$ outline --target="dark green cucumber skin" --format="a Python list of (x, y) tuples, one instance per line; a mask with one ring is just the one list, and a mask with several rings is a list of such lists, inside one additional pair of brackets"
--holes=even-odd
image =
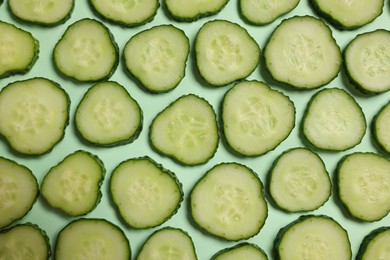
[[(122, 140), (118, 140), (109, 144), (102, 144), (98, 142), (94, 142), (91, 140), (87, 140), (78, 129), (78, 127), (75, 118), (74, 121), (74, 127), (77, 134), (80, 138), (81, 140), (86, 142), (86, 143), (98, 146), (105, 147), (114, 147), (124, 145), (131, 143), (137, 139), (141, 133), (143, 129), (143, 120), (144, 122), (143, 116), (143, 112), (137, 101), (128, 93), (129, 98), (130, 98), (135, 102), (137, 103), (139, 109), (140, 117), (140, 123), (137, 129), (134, 133), (133, 135), (128, 138)], [(89, 91), (93, 90), (93, 87), (99, 83), (94, 84), (90, 89), (89, 88), (78, 105), (76, 109), (76, 114), (77, 112), (81, 102), (87, 94)], [(111, 82), (115, 83), (120, 84), (118, 83), (113, 81)]]
[[(215, 237), (221, 239), (226, 240), (226, 238), (222, 236), (218, 236), (217, 234), (211, 233), (206, 229), (200, 226), (192, 216), (192, 193), (198, 184), (204, 180), (207, 176), (209, 172), (220, 165), (231, 164), (223, 162), (214, 166), (205, 173), (195, 184), (190, 192), (189, 199), (189, 209), (191, 217), (191, 221), (196, 224), (197, 228), (202, 231)], [(232, 164), (234, 164), (238, 166), (243, 166), (254, 176), (259, 180), (261, 193), (263, 198), (265, 198), (265, 193), (264, 186), (257, 173), (250, 168), (242, 164), (236, 162)], [(264, 225), (265, 221), (256, 229), (258, 230), (250, 237), (252, 237), (258, 234)], [(265, 220), (268, 218), (268, 205), (266, 202), (266, 209), (267, 211), (265, 216)], [(228, 240), (231, 241), (239, 241), (243, 239), (244, 238), (240, 238), (233, 240)], [(248, 237), (244, 239), (249, 239), (249, 237)]]
[[(294, 148), (290, 148), (283, 152), (276, 158), (271, 166), (270, 171), (269, 169), (268, 175), (266, 181), (267, 185), (266, 186), (268, 194), (271, 194), (270, 191), (270, 186), (272, 179), (272, 173), (274, 169), (278, 163), (279, 160), (283, 155), (288, 153), (297, 149), (307, 149), (302, 147), (301, 147), (298, 147)], [(298, 211), (292, 211), (287, 208), (285, 208), (275, 202), (271, 195), (270, 196), (270, 198), (275, 205), (282, 210), (287, 213), (293, 213), (302, 212), (306, 212), (306, 210)], [(329, 195), (328, 200), (324, 201), (323, 204), (319, 205), (318, 206), (315, 210), (321, 207), (322, 206), (329, 200), (330, 196)], [(329, 176), (330, 190), (330, 194), (332, 190), (332, 184)], [(321, 161), (325, 169), (325, 164), (321, 157), (318, 156), (318, 157)]]
[(47, 259), (50, 259), (52, 252), (51, 248), (50, 239), (48, 235), (44, 229), (40, 228), (37, 224), (29, 222), (25, 222), (27, 223), (19, 224), (15, 225), (2, 230), (0, 230), (0, 236), (1, 234), (5, 234), (9, 231), (12, 231), (13, 229), (13, 228), (21, 226), (29, 226), (33, 228), (38, 231), (41, 235), (45, 243), (47, 250)]
[[(359, 81), (359, 80), (355, 78), (350, 74), (347, 66), (345, 62), (345, 65), (345, 73), (351, 84), (359, 91), (363, 94), (368, 95), (378, 95), (384, 92), (386, 92), (390, 90), (390, 83), (389, 85), (389, 89), (381, 92), (373, 91), (369, 90), (362, 85)], [(348, 47), (358, 36), (368, 34), (375, 32), (386, 32), (390, 34), (390, 32), (389, 30), (381, 29), (377, 29), (377, 30), (369, 32), (366, 32), (355, 36), (355, 38), (350, 41), (345, 48), (343, 52), (344, 60), (345, 61), (345, 57), (347, 52), (348, 52)]]
[(235, 245), (229, 248), (226, 248), (219, 251), (212, 256), (210, 260), (214, 260), (221, 255), (228, 252), (232, 251), (232, 250), (246, 246), (249, 246), (259, 251), (259, 253), (263, 254), (268, 259), (267, 255), (266, 254), (263, 249), (262, 249), (257, 245), (253, 243), (247, 242), (242, 242), (240, 243)]
[(203, 18), (212, 16), (217, 14), (223, 10), (225, 6), (229, 3), (230, 0), (227, 0), (224, 5), (219, 8), (219, 9), (209, 12), (201, 13), (197, 15), (191, 17), (187, 17), (175, 15), (171, 12), (166, 4), (166, 0), (163, 0), (163, 7), (170, 17), (175, 20), (179, 22), (184, 22), (189, 23), (194, 22)]
[[(54, 65), (55, 70), (57, 71), (59, 75), (63, 76), (72, 80), (76, 83), (80, 82), (87, 83), (93, 83), (109, 79), (114, 73), (116, 70), (119, 64), (119, 47), (115, 40), (114, 36), (110, 30), (106, 25), (99, 21), (93, 18), (81, 18), (83, 19), (77, 21), (70, 25), (68, 27), (63, 34), (54, 47), (52, 58)], [(110, 71), (105, 75), (103, 75), (99, 77), (87, 80), (78, 79), (77, 77), (70, 75), (68, 75), (61, 71), (56, 65), (55, 51), (57, 46), (64, 37), (69, 29), (70, 28), (80, 22), (86, 20), (88, 20), (93, 21), (102, 26), (105, 30), (115, 50), (115, 61)]]
[(378, 235), (389, 230), (390, 230), (390, 226), (382, 226), (384, 227), (380, 227), (373, 230), (368, 234), (364, 237), (360, 245), (359, 249), (357, 253), (356, 260), (362, 260), (367, 249), (367, 248), (372, 240)]
[(390, 155), (390, 150), (385, 148), (384, 146), (379, 140), (377, 135), (376, 126), (377, 119), (380, 114), (386, 107), (390, 106), (390, 101), (381, 108), (380, 108), (379, 112), (374, 116), (371, 126), (371, 130), (373, 134), (373, 137), (380, 149), (388, 155)]
[[(8, 144), (16, 154), (26, 156), (38, 156), (46, 154), (52, 151), (52, 150), (56, 145), (62, 141), (65, 135), (65, 131), (68, 125), (69, 125), (70, 109), (71, 100), (70, 97), (66, 91), (62, 88), (60, 84), (52, 80), (46, 78), (40, 77), (34, 77), (36, 78), (31, 78), (26, 80), (22, 80), (13, 82), (4, 87), (3, 90), (9, 87), (11, 87), (15, 83), (26, 82), (30, 80), (37, 79), (41, 79), (48, 80), (54, 85), (63, 93), (64, 97), (66, 97), (68, 105), (66, 110), (67, 112), (67, 117), (63, 126), (63, 131), (62, 135), (56, 142), (52, 143), (52, 146), (48, 149), (47, 150), (40, 153), (31, 152), (25, 153), (17, 150), (13, 147), (11, 145), (8, 141), (6, 136), (5, 136), (0, 133), (0, 136), (4, 137)], [(1, 92), (0, 90), (0, 94), (1, 96)]]
[[(338, 163), (336, 167), (335, 177), (336, 179), (336, 192), (338, 199), (343, 207), (349, 215), (350, 216), (356, 220), (365, 222), (370, 223), (371, 223), (381, 220), (379, 219), (369, 221), (365, 219), (360, 218), (354, 214), (350, 211), (349, 206), (340, 199), (340, 189), (339, 191), (340, 176), (339, 172), (342, 165), (349, 157), (354, 155), (355, 154), (373, 154), (388, 160), (389, 159), (381, 155), (371, 152), (353, 152), (355, 153), (348, 154), (343, 156)], [(382, 217), (383, 220), (384, 216), (385, 218), (387, 214)]]
[[(321, 214), (319, 215), (309, 214), (307, 215), (302, 215), (300, 216), (296, 219), (280, 229), (276, 236), (274, 240), (274, 244), (272, 252), (275, 260), (282, 260), (279, 250), (279, 246), (284, 234), (292, 227), (296, 224), (297, 224), (307, 219), (312, 218), (321, 218), (329, 220), (334, 221), (334, 224), (337, 224), (340, 228), (344, 230), (344, 231), (348, 238), (348, 234), (346, 230), (337, 222), (331, 217), (326, 215)], [(349, 247), (350, 255), (352, 255), (352, 254), (351, 244)]]
[(152, 22), (158, 11), (160, 7), (160, 2), (158, 2), (158, 4), (156, 7), (155, 11), (149, 18), (144, 20), (144, 21), (137, 23), (126, 23), (118, 20), (114, 18), (108, 17), (100, 13), (94, 5), (92, 0), (88, 0), (88, 3), (91, 9), (94, 13), (97, 16), (104, 20), (113, 24), (116, 24), (121, 26), (130, 28), (137, 27), (144, 25), (150, 22)]
[[(171, 92), (173, 90), (177, 87), (185, 76), (185, 74), (189, 57), (190, 49), (190, 44), (188, 36), (179, 28), (172, 25), (157, 25), (157, 26), (147, 29), (138, 33), (131, 38), (126, 44), (131, 41), (132, 38), (136, 36), (145, 31), (148, 31), (152, 29), (157, 29), (160, 27), (164, 27), (168, 26), (179, 30), (183, 32), (183, 36), (185, 36), (187, 40), (188, 44), (188, 49), (189, 51), (187, 55), (187, 59), (185, 61), (183, 69), (183, 78), (174, 85), (169, 88), (165, 90), (154, 90), (146, 85), (142, 82), (142, 78), (138, 77), (135, 75), (125, 66), (125, 71), (129, 76), (129, 77), (134, 79), (141, 88), (147, 92), (153, 94), (159, 94)], [(126, 63), (126, 58), (127, 57), (123, 56), (123, 61), (125, 65)]]
[(178, 231), (182, 233), (189, 238), (192, 244), (194, 250), (194, 254), (196, 257), (195, 245), (192, 238), (188, 232), (180, 228), (176, 227), (169, 226), (165, 226), (152, 232), (147, 238), (142, 245), (139, 251), (136, 259), (137, 259), (141, 252), (147, 244), (150, 238), (156, 234), (162, 231), (167, 230), (171, 230)]
[[(8, 8), (10, 14), (11, 14), (14, 19), (18, 20), (23, 23), (32, 24), (38, 25), (44, 27), (54, 27), (63, 24), (70, 19), (71, 16), (73, 12), (75, 4), (74, 5), (74, 0), (72, 0), (72, 7), (69, 11), (68, 14), (61, 19), (57, 21), (52, 23), (48, 23), (36, 21), (32, 21), (28, 19), (25, 19), (16, 15), (13, 11), (9, 5)], [(1, 6), (1, 2), (0, 4)]]
[(80, 219), (75, 219), (70, 222), (60, 230), (57, 236), (55, 245), (54, 246), (54, 259), (58, 258), (57, 257), (56, 252), (57, 251), (59, 247), (59, 243), (61, 242), (61, 238), (62, 232), (63, 231), (68, 227), (75, 223), (84, 222), (92, 222), (90, 223), (97, 222), (105, 222), (111, 225), (112, 228), (120, 232), (125, 240), (126, 242), (127, 240), (128, 257), (125, 258), (127, 259), (131, 259), (132, 255), (129, 239), (121, 228), (115, 224), (105, 219), (99, 218), (78, 218)]
[(195, 96), (207, 102), (208, 105), (212, 110), (216, 119), (217, 129), (218, 127), (217, 116), (211, 104), (205, 99), (195, 94), (186, 94), (173, 101), (165, 108), (157, 114), (150, 125), (149, 130), (149, 143), (150, 143), (153, 150), (154, 150), (161, 155), (165, 156), (170, 158), (176, 162), (184, 166), (192, 166), (204, 164), (208, 162), (211, 158), (213, 158), (218, 149), (220, 137), (219, 134), (215, 144), (209, 144), (215, 146), (215, 149), (213, 154), (209, 159), (205, 161), (199, 162), (193, 164), (189, 164), (185, 163), (178, 158), (172, 155), (165, 154), (164, 152), (155, 147), (152, 141), (151, 134), (152, 129), (154, 120), (159, 117), (160, 113), (161, 114), (170, 107), (178, 100), (187, 96)]
[[(0, 79), (15, 75), (20, 74), (25, 74), (30, 71), (38, 59), (39, 58), (40, 50), (40, 44), (39, 40), (34, 37), (30, 32), (23, 30), (24, 31), (29, 34), (34, 41), (34, 55), (30, 62), (28, 66), (22, 69), (11, 70), (6, 72), (2, 74), (0, 74)], [(14, 25), (10, 24), (9, 24), (20, 30), (22, 30)], [(0, 21), (0, 23), (6, 23), (1, 21)], [(1, 2), (0, 4), (1, 6)]]
[[(313, 8), (314, 10), (318, 15), (326, 20), (339, 30), (354, 30), (364, 26), (373, 21), (377, 18), (378, 17), (376, 17), (364, 24), (352, 26), (347, 26), (343, 24), (343, 22), (337, 19), (330, 14), (323, 12), (319, 6), (317, 0), (309, 0), (309, 2)], [(383, 12), (384, 0), (382, 6), (382, 10), (378, 15), (378, 16)]]
[(112, 202), (113, 202), (120, 218), (130, 227), (136, 229), (142, 229), (156, 227), (162, 224), (168, 220), (177, 213), (184, 199), (184, 193), (182, 184), (177, 177), (175, 173), (163, 167), (163, 165), (158, 163), (154, 160), (148, 156), (142, 156), (144, 157), (131, 158), (124, 161), (117, 165), (113, 171), (109, 182), (110, 192), (112, 189), (112, 180), (115, 175), (116, 169), (117, 169), (123, 164), (129, 161), (146, 161), (156, 166), (165, 174), (169, 176), (174, 180), (177, 185), (180, 195), (180, 199), (176, 208), (167, 218), (163, 219), (158, 223), (157, 224), (152, 226), (138, 227), (131, 226), (130, 223), (127, 222), (123, 219), (122, 214), (119, 207), (117, 202), (112, 195), (111, 191), (110, 193)]
[(27, 215), (27, 213), (31, 210), (35, 203), (37, 201), (40, 194), (38, 181), (37, 180), (35, 176), (31, 170), (25, 166), (20, 164), (13, 160), (0, 156), (0, 158), (23, 168), (35, 179), (36, 193), (29, 208), (30, 209), (27, 209), (23, 215), (18, 217), (18, 218), (11, 219), (8, 224), (4, 226), (0, 226), (0, 230), (23, 218), (23, 217)]
[[(83, 216), (93, 211), (100, 202), (102, 197), (102, 193), (101, 189), (100, 189), (105, 177), (106, 171), (103, 161), (96, 155), (91, 153), (84, 150), (78, 150), (66, 156), (58, 163), (55, 166), (51, 167), (47, 174), (48, 174), (53, 170), (57, 168), (66, 158), (77, 153), (83, 153), (94, 159), (95, 161), (99, 166), (102, 174), (100, 179), (98, 183), (98, 195), (94, 206), (89, 210), (81, 214), (79, 214), (75, 215), (70, 212), (67, 211), (60, 206), (62, 205), (49, 205), (52, 207), (60, 211), (69, 216)], [(43, 184), (45, 180), (45, 176), (42, 182), (42, 184)], [(46, 199), (46, 198), (43, 197), (46, 202), (48, 203)]]

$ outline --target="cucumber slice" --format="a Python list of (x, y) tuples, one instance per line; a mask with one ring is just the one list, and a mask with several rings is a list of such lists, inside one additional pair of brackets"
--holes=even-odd
[(180, 29), (172, 25), (159, 25), (143, 31), (133, 36), (126, 44), (123, 53), (126, 68), (141, 84), (145, 88), (149, 91), (158, 93), (170, 91), (176, 87), (185, 76), (186, 63), (190, 52), (190, 45), (189, 40), (184, 32)]
[(239, 0), (239, 10), (242, 17), (248, 22), (255, 25), (266, 25), (271, 23), (281, 16), (286, 14), (293, 10), (299, 3), (299, 0), (278, 0), (274, 1), (264, 0)]
[(107, 27), (102, 23), (97, 20), (88, 18), (84, 18), (70, 25), (55, 46), (53, 52), (54, 64), (58, 71), (65, 76), (80, 82), (92, 82), (107, 79), (114, 73), (119, 61), (118, 47), (113, 36)]
[(54, 258), (58, 260), (81, 259), (104, 259), (127, 260), (131, 259), (131, 250), (128, 239), (123, 231), (116, 225), (109, 221), (104, 219), (92, 218), (90, 219), (82, 218), (73, 221), (65, 226), (59, 233), (56, 241)]
[(208, 83), (215, 86), (222, 86), (227, 85), (235, 81), (243, 79), (250, 75), (259, 64), (260, 56), (261, 51), (257, 43), (247, 31), (241, 25), (225, 20), (212, 20), (204, 24), (197, 33), (195, 41), (195, 50), (196, 64), (201, 77)]
[(24, 74), (31, 70), (39, 56), (39, 41), (29, 32), (17, 27), (14, 25), (6, 22), (0, 21), (0, 79), (7, 77), (14, 74)]
[(95, 208), (100, 201), (101, 195), (100, 187), (104, 179), (105, 169), (102, 161), (97, 156), (82, 150), (77, 151), (68, 155), (59, 163), (55, 166), (51, 168), (44, 178), (41, 185), (41, 194), (51, 207), (56, 208), (65, 213), (72, 216), (79, 216), (87, 214)]
[(365, 25), (371, 22), (381, 15), (383, 8), (384, 4), (384, 0), (361, 0), (357, 1), (345, 0), (309, 0), (318, 14), (331, 23), (339, 29), (350, 30), (356, 29)]
[(179, 228), (169, 227), (164, 227), (152, 233), (143, 244), (141, 249), (136, 259), (139, 260), (143, 260), (156, 259), (156, 257), (159, 259), (177, 259), (196, 260), (197, 258), (193, 241), (189, 234), (185, 231)]
[(49, 238), (44, 230), (39, 227), (38, 225), (30, 223), (20, 224), (16, 225), (4, 230), (0, 231), (0, 259), (6, 259), (10, 260), (15, 259), (48, 259), (51, 255), (51, 251), (50, 247)]
[(359, 34), (347, 45), (344, 54), (346, 73), (353, 84), (364, 93), (372, 94), (382, 93), (390, 90), (390, 31), (382, 29)]
[(378, 221), (386, 216), (390, 211), (390, 188), (388, 184), (390, 181), (390, 161), (386, 158), (373, 153), (356, 152), (351, 154), (346, 155), (341, 159), (337, 168), (337, 182), (338, 196), (343, 205), (350, 215), (357, 219), (368, 222)]
[(295, 125), (295, 108), (293, 102), (281, 92), (272, 89), (263, 82), (255, 81), (243, 81), (238, 83), (225, 94), (222, 103), (222, 114), (223, 132), (229, 146), (235, 151), (242, 155), (249, 156), (257, 156), (272, 150), (288, 137)]
[(381, 227), (374, 230), (364, 237), (357, 254), (356, 260), (384, 259), (389, 259), (390, 257), (389, 247), (390, 241), (390, 227), (386, 226), (387, 227)]
[(342, 57), (340, 49), (333, 37), (331, 29), (321, 20), (311, 16), (295, 16), (283, 20), (273, 31), (266, 44), (264, 52), (265, 65), (273, 78), (278, 81), (299, 89), (311, 89), (318, 88), (328, 83), (338, 76), (342, 62)]
[(76, 128), (84, 139), (93, 144), (101, 146), (112, 146), (130, 143), (138, 137), (142, 129), (143, 113), (137, 101), (133, 99), (124, 87), (115, 81), (98, 82), (90, 88), (85, 94), (78, 106), (75, 113), (75, 120)]
[(39, 191), (39, 187), (36, 178), (33, 174), (30, 169), (7, 158), (0, 157), (0, 209), (2, 213), (0, 216), (0, 229), (5, 227), (22, 218), (30, 211), (38, 197)]
[(212, 256), (211, 260), (234, 260), (238, 259), (253, 260), (268, 260), (268, 258), (266, 254), (260, 247), (255, 244), (247, 242), (243, 242), (241, 243), (236, 245), (232, 247), (224, 249), (218, 252), (213, 256)]
[(282, 153), (275, 161), (269, 173), (269, 191), (272, 198), (278, 207), (288, 212), (295, 212), (312, 211), (322, 206), (329, 198), (331, 194), (331, 181), (329, 175), (321, 158), (315, 153), (305, 148), (292, 148)]
[(216, 14), (220, 12), (230, 0), (210, 0), (206, 1), (202, 0), (183, 0), (179, 1), (173, 0), (164, 0), (165, 5), (170, 16), (174, 19), (178, 21), (185, 22), (192, 22), (201, 18), (211, 16)]
[(317, 92), (311, 99), (306, 109), (303, 119), (303, 135), (311, 144), (320, 149), (335, 151), (341, 151), (349, 149), (360, 143), (366, 131), (367, 126), (365, 116), (360, 106), (351, 95), (342, 89), (336, 88), (329, 88)]
[(177, 211), (183, 198), (183, 193), (181, 184), (174, 174), (148, 157), (141, 157), (127, 160), (119, 164), (113, 171), (110, 182), (110, 191), (113, 201), (117, 208), (121, 216), (128, 225), (134, 228), (146, 228), (155, 227), (163, 223), (173, 216)]
[(352, 259), (351, 245), (347, 231), (337, 222), (330, 217), (323, 215), (303, 215), (280, 230), (275, 241), (274, 247), (275, 259), (281, 260), (286, 259), (329, 259), (348, 260)]
[(378, 113), (376, 114), (372, 124), (374, 138), (381, 148), (388, 153), (390, 153), (390, 101), (386, 105), (382, 107)]
[(215, 166), (207, 172), (194, 186), (190, 194), (190, 203), (191, 215), (196, 224), (208, 233), (227, 240), (236, 241), (243, 239), (247, 239), (259, 233), (260, 230), (264, 224), (268, 214), (268, 207), (263, 194), (263, 186), (260, 180), (254, 171), (246, 166), (236, 163), (222, 163)]
[(180, 97), (174, 101), (154, 118), (150, 126), (149, 137), (152, 145), (160, 154), (165, 155), (184, 165), (196, 165), (203, 164), (213, 157), (218, 147), (219, 141), (219, 135), (215, 112), (212, 106), (204, 98), (191, 94), (187, 94)]
[(49, 152), (57, 143), (61, 141), (65, 133), (65, 129), (69, 122), (69, 118), (70, 100), (68, 94), (54, 81), (44, 78), (32, 78), (30, 79), (13, 82), (7, 85), (0, 93), (0, 133), (8, 142), (13, 149), (20, 154), (33, 155), (40, 155)]
[(69, 19), (74, 8), (74, 0), (33, 0), (35, 1), (27, 0), (8, 0), (8, 4), (11, 14), (22, 21), (37, 24), (48, 26), (55, 26), (65, 22), (65, 21)]
[(152, 20), (155, 16), (160, 5), (158, 0), (151, 0), (135, 1), (129, 0), (117, 1), (95, 0), (88, 0), (94, 12), (100, 16), (108, 21), (125, 26), (129, 27), (133, 27), (142, 25)]

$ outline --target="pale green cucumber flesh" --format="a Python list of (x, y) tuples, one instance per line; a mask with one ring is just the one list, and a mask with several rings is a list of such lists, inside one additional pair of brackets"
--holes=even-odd
[(380, 110), (375, 116), (373, 123), (373, 134), (375, 139), (381, 148), (388, 153), (390, 153), (390, 102), (383, 106)]
[(384, 259), (390, 258), (389, 246), (390, 242), (390, 229), (387, 225), (383, 227), (377, 228), (373, 230), (368, 234), (364, 237), (360, 245), (359, 250), (357, 254), (356, 260)]
[(215, 0), (211, 1), (195, 0), (184, 0), (180, 1), (170, 0), (164, 0), (167, 10), (172, 18), (179, 21), (189, 21), (189, 22), (197, 20), (204, 17), (209, 16), (216, 14), (221, 11), (224, 7), (230, 0)]
[(214, 255), (212, 256), (211, 260), (233, 260), (237, 259), (254, 260), (268, 260), (268, 258), (266, 254), (260, 247), (255, 244), (247, 242), (242, 242), (232, 247), (224, 249), (218, 252)]

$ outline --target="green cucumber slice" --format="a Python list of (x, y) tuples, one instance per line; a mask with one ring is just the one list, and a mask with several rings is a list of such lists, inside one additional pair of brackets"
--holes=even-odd
[(115, 224), (105, 219), (93, 218), (82, 218), (80, 219), (74, 220), (68, 224), (58, 233), (55, 246), (54, 258), (58, 260), (81, 259), (104, 259), (127, 260), (131, 259), (131, 250), (129, 241), (124, 232)]
[(82, 150), (77, 151), (68, 155), (60, 162), (55, 166), (50, 169), (44, 178), (41, 185), (41, 194), (51, 207), (56, 208), (65, 213), (72, 216), (79, 216), (87, 214), (95, 208), (100, 201), (101, 195), (100, 187), (104, 179), (105, 169), (102, 161), (95, 155)]
[(295, 125), (295, 107), (292, 101), (281, 92), (272, 89), (264, 83), (259, 81), (241, 81), (232, 87), (225, 95), (222, 102), (222, 114), (223, 132), (229, 146), (235, 151), (244, 156), (258, 156), (272, 150), (288, 137)]
[(386, 105), (381, 108), (379, 112), (375, 115), (372, 125), (373, 133), (374, 138), (381, 148), (385, 151), (390, 154), (390, 100)]
[(213, 157), (218, 147), (219, 139), (218, 127), (215, 112), (212, 106), (205, 99), (194, 94), (188, 94), (180, 97), (174, 101), (157, 115), (153, 120), (150, 126), (149, 137), (152, 145), (160, 154), (165, 155), (184, 165), (196, 165), (203, 164)]
[(0, 216), (0, 229), (5, 227), (22, 218), (30, 211), (38, 197), (39, 192), (39, 188), (36, 177), (33, 174), (30, 169), (23, 165), (21, 165), (10, 159), (2, 157), (0, 157), (0, 209), (2, 213)]
[(321, 87), (336, 78), (340, 70), (342, 62), (342, 57), (340, 49), (332, 35), (332, 31), (326, 23), (316, 17), (305, 15), (307, 16), (294, 16), (283, 20), (273, 31), (266, 44), (264, 52), (265, 65), (273, 78), (277, 81), (285, 83), (295, 88), (302, 89), (312, 89)]
[(357, 254), (356, 260), (384, 259), (390, 258), (390, 253), (388, 249), (388, 245), (390, 244), (390, 229), (389, 225), (384, 227), (380, 227), (373, 230), (367, 235), (363, 239), (360, 245), (359, 250)]
[(14, 74), (24, 74), (31, 70), (39, 56), (39, 41), (29, 32), (17, 27), (14, 25), (6, 22), (0, 21), (0, 79), (7, 77)]
[(22, 21), (37, 24), (48, 26), (55, 26), (63, 23), (70, 18), (72, 12), (74, 8), (74, 0), (33, 0), (35, 1), (27, 0), (8, 0), (8, 6), (11, 13), (13, 15)]
[(75, 22), (69, 26), (55, 46), (53, 52), (54, 65), (61, 74), (80, 82), (94, 82), (107, 79), (114, 73), (119, 61), (118, 47), (113, 36), (108, 28), (101, 22), (97, 20), (88, 18), (84, 18)]
[(304, 115), (302, 124), (304, 137), (313, 145), (320, 149), (334, 151), (341, 151), (349, 149), (359, 144), (364, 136), (366, 132), (367, 125), (365, 117), (361, 107), (349, 93), (342, 89), (336, 88), (328, 88), (317, 92), (311, 99), (308, 104)]
[(75, 115), (75, 120), (76, 128), (83, 138), (90, 143), (101, 146), (112, 146), (126, 144), (135, 140), (139, 135), (142, 129), (143, 116), (142, 111), (137, 101), (131, 97), (127, 90), (123, 86), (116, 82), (112, 81), (104, 81), (95, 84), (85, 93), (76, 110)]
[(137, 260), (147, 260), (156, 258), (163, 259), (176, 259), (197, 260), (197, 258), (194, 244), (190, 235), (185, 231), (179, 228), (169, 227), (164, 227), (153, 232), (147, 239), (144, 243), (137, 257)]
[(330, 198), (332, 185), (329, 175), (321, 158), (315, 153), (306, 148), (292, 148), (282, 153), (275, 161), (269, 173), (269, 190), (271, 197), (278, 207), (288, 212), (295, 212), (312, 211), (322, 206)]
[(390, 188), (388, 184), (390, 181), (390, 160), (377, 154), (369, 152), (356, 152), (344, 156), (340, 161), (337, 168), (337, 181), (336, 181), (338, 196), (342, 204), (351, 216), (362, 221), (369, 222), (377, 221), (385, 217), (390, 211)]
[(129, 159), (119, 164), (114, 170), (111, 176), (110, 185), (110, 192), (114, 203), (121, 216), (128, 225), (134, 228), (146, 228), (155, 227), (162, 224), (174, 215), (177, 211), (183, 198), (183, 193), (181, 184), (174, 173), (164, 168), (149, 157)]
[(40, 155), (49, 152), (55, 145), (61, 141), (64, 136), (66, 128), (69, 122), (69, 118), (70, 100), (68, 94), (61, 88), (59, 84), (51, 80), (44, 78), (33, 78), (14, 82), (9, 84), (0, 91), (0, 133), (8, 142), (11, 147), (17, 152), (21, 154), (32, 155)]
[(254, 260), (268, 260), (268, 258), (266, 254), (260, 247), (255, 244), (247, 242), (242, 242), (232, 247), (221, 250), (214, 255), (212, 256), (211, 260), (233, 260), (237, 259)]
[(221, 163), (208, 170), (205, 174), (194, 186), (190, 194), (190, 203), (191, 215), (195, 223), (202, 229), (208, 233), (226, 240), (235, 241), (243, 239), (247, 239), (259, 233), (266, 220), (268, 213), (268, 207), (263, 194), (263, 186), (261, 181), (258, 177), (255, 172), (246, 166), (236, 163)]
[(167, 10), (170, 16), (174, 19), (181, 22), (192, 22), (204, 17), (208, 17), (216, 14), (220, 12), (230, 0), (210, 0), (206, 1), (200, 0), (183, 0), (179, 1), (171, 0), (164, 0)]
[(135, 35), (126, 43), (123, 54), (126, 68), (141, 84), (145, 88), (149, 91), (157, 93), (166, 92), (173, 90), (185, 76), (186, 64), (190, 50), (190, 45), (189, 40), (184, 31), (172, 25), (159, 25), (145, 30)]

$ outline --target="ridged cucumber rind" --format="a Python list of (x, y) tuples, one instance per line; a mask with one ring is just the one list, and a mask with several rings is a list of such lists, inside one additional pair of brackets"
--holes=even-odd
[[(357, 253), (356, 260), (366, 260), (370, 259), (368, 253), (373, 250), (373, 249), (369, 247), (374, 247), (377, 242), (379, 247), (381, 243), (384, 246), (388, 245), (390, 241), (389, 236), (390, 238), (390, 227), (388, 226), (383, 226), (375, 229), (370, 232), (365, 236), (363, 238), (360, 244), (359, 249)], [(376, 251), (376, 254), (382, 256), (382, 255), (387, 256), (389, 255), (385, 248), (379, 248), (383, 250), (375, 250), (373, 253)], [(382, 237), (387, 235), (387, 239)], [(380, 241), (383, 240), (385, 241)]]
[[(251, 242), (241, 242), (231, 247), (223, 249), (214, 254), (211, 258), (211, 260), (237, 259), (249, 259), (268, 260), (268, 257), (264, 250), (258, 246), (258, 245)], [(236, 257), (237, 258), (232, 258), (232, 257)], [(245, 258), (248, 257), (250, 258)]]

